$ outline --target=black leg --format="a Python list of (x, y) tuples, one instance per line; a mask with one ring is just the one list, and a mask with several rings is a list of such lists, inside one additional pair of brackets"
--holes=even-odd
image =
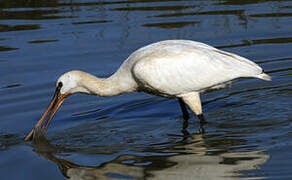
[(186, 119), (184, 119), (183, 123), (183, 127), (181, 131), (183, 133), (184, 137), (184, 139), (187, 139), (190, 135), (191, 134), (187, 131), (188, 125), (188, 120)]
[(179, 103), (182, 111), (184, 120), (188, 120), (190, 117), (185, 104), (181, 98), (178, 98)]
[(186, 138), (190, 135), (188, 131), (187, 132), (188, 124), (188, 120), (190, 117), (185, 104), (181, 98), (178, 98), (179, 103), (183, 114), (183, 120), (184, 118), (182, 132)]
[(200, 122), (200, 124), (206, 124), (207, 122), (204, 117), (203, 114), (201, 114), (197, 115), (197, 116)]
[(205, 128), (204, 127), (207, 122), (204, 117), (203, 114), (201, 114), (197, 115), (197, 116), (200, 122), (200, 133), (203, 134), (205, 133)]

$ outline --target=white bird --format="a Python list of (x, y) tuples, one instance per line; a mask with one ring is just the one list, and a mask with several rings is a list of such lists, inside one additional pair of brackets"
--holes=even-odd
[[(183, 112), (184, 117), (188, 118), (188, 114), (185, 107), (186, 103), (202, 122), (204, 121), (199, 93), (208, 90), (223, 87), (232, 80), (243, 77), (248, 77), (257, 78), (265, 80), (271, 80), (271, 77), (263, 72), (262, 68), (253, 62), (243, 57), (227, 52), (218, 49), (203, 43), (187, 40), (165, 40), (145, 46), (137, 50), (128, 57), (114, 74), (107, 78), (99, 78), (87, 73), (80, 71), (71, 71), (64, 74), (58, 79), (56, 90), (50, 105), (32, 131), (26, 136), (25, 140), (31, 140), (36, 133), (44, 134), (52, 118), (66, 97), (75, 93), (82, 93), (103, 96), (110, 96), (137, 91), (140, 91), (168, 98), (178, 98)], [(42, 125), (49, 113), (49, 117), (44, 126)], [(42, 126), (41, 133), (39, 131)]]

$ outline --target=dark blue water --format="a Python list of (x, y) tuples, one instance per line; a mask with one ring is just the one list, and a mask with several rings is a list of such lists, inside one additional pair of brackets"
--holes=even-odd
[[(292, 179), (292, 100), (292, 1), (237, 1), (233, 0), (195, 1), (158, 0), (152, 1), (95, 1), (70, 0), (33, 1), (0, 1), (0, 179), (174, 179), (242, 179), (247, 178)], [(150, 43), (168, 39), (188, 39), (204, 42), (224, 50), (239, 54), (248, 58), (262, 66), (268, 74), (273, 77), (273, 81), (269, 82), (253, 79), (244, 79), (233, 84), (231, 88), (202, 94), (203, 110), (209, 123), (205, 126), (205, 134), (201, 135), (197, 118), (193, 114), (189, 121), (188, 134), (182, 132), (183, 119), (178, 102), (141, 93), (135, 93), (105, 98), (82, 95), (74, 95), (66, 100), (54, 118), (44, 139), (40, 139), (37, 143), (24, 142), (23, 139), (39, 119), (46, 108), (54, 92), (56, 79), (64, 72), (76, 69), (85, 71), (103, 77), (110, 76), (133, 51)]]

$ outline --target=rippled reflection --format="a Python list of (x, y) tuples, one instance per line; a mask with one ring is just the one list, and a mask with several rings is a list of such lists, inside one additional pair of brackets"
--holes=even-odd
[[(52, 145), (43, 137), (35, 140), (34, 145), (35, 152), (41, 155), (48, 160), (53, 162), (57, 165), (64, 176), (70, 179), (109, 179), (113, 178), (132, 179), (186, 179), (194, 178), (215, 179), (240, 179), (243, 174), (239, 172), (241, 171), (251, 170), (266, 162), (269, 156), (260, 151), (236, 152), (225, 152), (213, 154), (207, 151), (208, 146), (201, 135), (192, 135), (191, 137), (192, 141), (185, 142), (181, 141), (170, 147), (159, 151), (160, 155), (154, 156), (121, 155), (114, 159), (99, 166), (94, 166), (80, 165), (62, 158), (55, 154), (60, 153), (67, 150)], [(143, 149), (144, 152), (153, 152), (153, 149)], [(216, 148), (211, 150), (215, 152)], [(265, 177), (257, 177), (261, 179)]]

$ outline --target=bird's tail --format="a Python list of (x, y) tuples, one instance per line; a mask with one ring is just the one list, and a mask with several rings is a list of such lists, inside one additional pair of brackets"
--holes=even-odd
[(265, 73), (262, 73), (256, 76), (255, 77), (263, 80), (270, 81), (272, 80), (272, 77)]

